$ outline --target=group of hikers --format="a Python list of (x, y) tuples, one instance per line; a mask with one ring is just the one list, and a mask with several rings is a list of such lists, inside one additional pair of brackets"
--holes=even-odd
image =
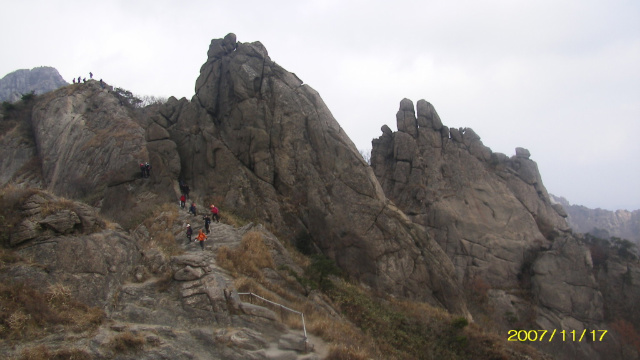
[[(202, 218), (204, 222), (204, 232), (201, 228), (194, 242), (198, 240), (203, 251), (204, 249), (204, 242), (207, 238), (207, 236), (210, 232), (210, 225), (213, 220), (219, 223), (220, 216), (219, 215), (219, 209), (212, 203), (209, 210), (211, 212), (206, 214)], [(186, 201), (189, 195), (189, 186), (185, 184), (183, 180), (180, 180), (180, 188), (181, 192), (180, 203), (181, 208), (185, 209)], [(193, 216), (197, 216), (196, 202), (192, 201), (191, 202), (188, 212)], [(189, 242), (192, 240), (193, 230), (190, 224), (187, 224), (186, 235)]]
[[(76, 83), (80, 84), (82, 82), (86, 83), (87, 79), (86, 78), (82, 78), (82, 76), (79, 76), (77, 79), (77, 83), (75, 78), (73, 78), (73, 83), (76, 84)], [(91, 72), (89, 73), (90, 79), (93, 79), (93, 73)]]
[[(82, 77), (83, 76), (79, 76), (76, 82), (76, 78), (74, 78), (72, 79), (73, 83), (74, 84), (86, 83), (87, 79)], [(100, 85), (104, 90), (105, 86), (104, 83), (102, 79), (100, 79)], [(90, 79), (93, 79), (93, 73), (91, 72), (89, 72)]]
[(150, 166), (149, 162), (145, 162), (147, 163), (140, 163), (140, 169), (142, 178), (149, 178), (150, 176), (151, 164)]

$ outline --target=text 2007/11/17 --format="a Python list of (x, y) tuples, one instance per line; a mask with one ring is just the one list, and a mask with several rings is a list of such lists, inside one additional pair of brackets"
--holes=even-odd
[(547, 330), (508, 330), (508, 341), (530, 342), (541, 341), (546, 341), (550, 342), (554, 340), (559, 341), (573, 341), (571, 342), (591, 341), (595, 342), (603, 340), (607, 330), (589, 330), (585, 329), (582, 331), (571, 330), (573, 331), (560, 330), (554, 329), (552, 332)]

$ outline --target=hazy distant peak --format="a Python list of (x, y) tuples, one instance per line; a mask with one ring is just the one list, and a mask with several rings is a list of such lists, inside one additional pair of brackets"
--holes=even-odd
[(5, 101), (14, 102), (20, 99), (23, 94), (33, 91), (37, 94), (42, 94), (59, 88), (68, 84), (54, 67), (42, 66), (31, 69), (22, 69), (9, 73), (0, 80), (0, 101)]

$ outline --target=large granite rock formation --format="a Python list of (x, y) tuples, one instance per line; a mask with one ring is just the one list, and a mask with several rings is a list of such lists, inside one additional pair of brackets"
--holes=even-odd
[(170, 99), (154, 122), (166, 128), (177, 145), (181, 160), (182, 176), (192, 187), (194, 194), (206, 199), (221, 198), (225, 207), (238, 209), (248, 217), (261, 219), (328, 255), (352, 276), (383, 291), (439, 303), (456, 313), (467, 314), (459, 288), (455, 281), (451, 262), (423, 228), (414, 224), (386, 198), (370, 167), (364, 162), (353, 144), (333, 117), (317, 92), (271, 60), (262, 43), (236, 43), (235, 35), (229, 34), (223, 39), (213, 39), (196, 85), (196, 93), (192, 101)]
[(450, 129), (443, 125), (433, 106), (424, 100), (417, 102), (417, 117), (412, 101), (403, 99), (396, 117), (398, 132), (392, 132), (385, 126), (381, 137), (374, 140), (371, 160), (372, 166), (387, 196), (414, 221), (425, 226), (453, 261), (459, 281), (472, 280), (479, 276), (493, 286), (514, 286), (523, 263), (526, 249), (544, 246), (560, 232), (568, 230), (563, 214), (551, 205), (535, 162), (529, 159), (528, 149), (516, 148), (516, 155), (510, 158), (503, 154), (493, 152), (481, 142), (480, 137), (470, 128)]
[[(546, 329), (606, 329), (615, 316), (606, 316), (610, 309), (628, 308), (602, 294), (606, 290), (616, 293), (613, 297), (627, 299), (636, 295), (638, 285), (632, 280), (638, 266), (611, 265), (613, 273), (596, 273), (589, 247), (579, 238), (574, 237), (565, 219), (568, 215), (560, 205), (552, 202), (543, 184), (536, 164), (527, 149), (517, 147), (512, 157), (493, 152), (481, 142), (480, 137), (470, 128), (450, 129), (444, 126), (432, 105), (421, 99), (417, 104), (417, 117), (411, 100), (403, 99), (396, 117), (398, 132), (392, 132), (387, 125), (382, 127), (382, 136), (374, 140), (371, 159), (372, 166), (387, 196), (414, 221), (425, 226), (455, 264), (458, 281), (472, 292), (479, 290), (487, 293), (487, 307), (497, 323), (506, 330), (518, 326)], [(599, 358), (608, 351), (599, 346), (578, 342), (571, 344), (561, 343), (535, 344), (560, 358)], [(619, 285), (623, 273), (628, 288)], [(615, 337), (607, 346), (617, 348)]]
[(0, 102), (5, 101), (14, 102), (20, 99), (22, 95), (33, 91), (37, 94), (42, 94), (60, 88), (69, 84), (63, 79), (55, 68), (51, 67), (38, 67), (30, 70), (26, 69), (17, 70), (8, 74), (0, 80)]
[[(35, 101), (30, 119), (38, 163), (41, 169), (43, 187), (57, 194), (95, 202), (91, 205), (101, 205), (102, 212), (119, 221), (126, 220), (139, 211), (136, 204), (153, 199), (160, 201), (171, 201), (177, 197), (173, 187), (180, 171), (180, 164), (175, 144), (169, 140), (166, 131), (144, 119), (109, 87), (103, 87), (93, 79), (86, 83), (69, 86), (38, 97)], [(139, 163), (149, 161), (153, 165), (150, 179), (141, 179)], [(14, 174), (3, 174), (8, 181), (19, 175), (18, 168)], [(12, 143), (13, 136), (5, 136), (1, 143)], [(5, 167), (5, 159), (0, 163)], [(29, 153), (22, 157), (28, 159)], [(6, 165), (9, 169), (17, 168)]]
[[(131, 271), (140, 258), (137, 246), (131, 237), (120, 228), (109, 228), (92, 207), (85, 204), (62, 199), (43, 191), (29, 190), (14, 190), (28, 194), (21, 203), (17, 204), (18, 214), (13, 215), (21, 218), (17, 225), (8, 232), (8, 244), (23, 258), (33, 259), (30, 263), (11, 267), (2, 274), (3, 281), (26, 282), (39, 289), (45, 289), (52, 284), (63, 284), (73, 290), (73, 298), (91, 306), (103, 307), (110, 303), (117, 294), (119, 286), (129, 277)], [(2, 196), (13, 197), (18, 195), (5, 192)]]

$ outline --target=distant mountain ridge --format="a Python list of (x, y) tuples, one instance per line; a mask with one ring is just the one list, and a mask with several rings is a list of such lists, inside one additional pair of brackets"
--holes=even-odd
[(52, 67), (43, 66), (30, 69), (22, 69), (9, 73), (0, 80), (0, 101), (5, 101), (14, 102), (20, 99), (23, 94), (33, 91), (37, 94), (42, 94), (59, 88), (68, 84), (61, 76), (57, 70)]
[(589, 233), (595, 236), (603, 238), (607, 238), (612, 236), (627, 239), (640, 244), (640, 210), (632, 210), (634, 211), (623, 210), (611, 211), (598, 208), (596, 209), (591, 209), (581, 205), (573, 205), (565, 198), (549, 194), (552, 200), (562, 205), (568, 214), (568, 222), (575, 232), (584, 233)]

